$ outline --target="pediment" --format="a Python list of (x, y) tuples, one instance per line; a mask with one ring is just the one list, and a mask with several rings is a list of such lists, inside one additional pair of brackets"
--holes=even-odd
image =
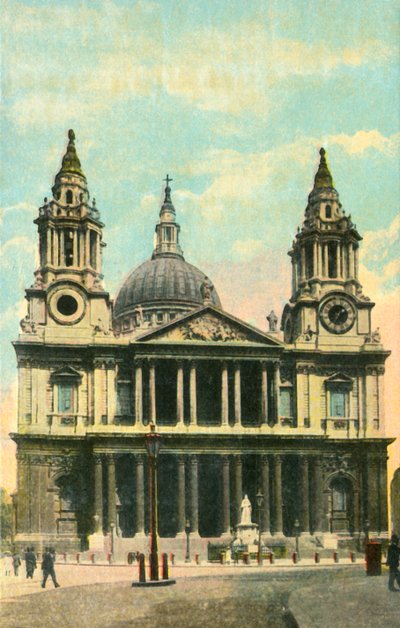
[(142, 341), (156, 340), (160, 342), (192, 342), (233, 343), (253, 343), (274, 346), (282, 346), (281, 342), (254, 327), (227, 313), (212, 306), (205, 306), (156, 329), (149, 331), (137, 340)]
[(334, 385), (339, 384), (344, 384), (351, 385), (354, 383), (353, 382), (352, 378), (347, 375), (340, 372), (337, 372), (325, 380), (325, 383)]
[(51, 376), (52, 381), (58, 380), (59, 381), (63, 381), (74, 379), (81, 379), (81, 374), (77, 370), (70, 366), (63, 366), (52, 373)]

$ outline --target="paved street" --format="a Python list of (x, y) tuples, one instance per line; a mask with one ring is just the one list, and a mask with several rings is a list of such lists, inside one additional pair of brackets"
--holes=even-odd
[(164, 588), (137, 589), (131, 587), (132, 580), (137, 578), (136, 567), (119, 566), (57, 565), (57, 575), (62, 587), (56, 591), (50, 582), (44, 592), (40, 587), (40, 571), (36, 572), (34, 581), (26, 581), (23, 577), (2, 579), (2, 593), (3, 597), (1, 626), (20, 628), (38, 626), (45, 628), (61, 623), (66, 627), (142, 627), (193, 628), (208, 626), (222, 628), (241, 625), (247, 628), (293, 626), (298, 625), (302, 628), (331, 626), (335, 628), (361, 626), (365, 628), (398, 628), (400, 624), (400, 594), (388, 593), (387, 588), (387, 574), (367, 578), (362, 565), (298, 566), (270, 567), (189, 566), (179, 565), (172, 569), (172, 576), (177, 579), (176, 585)]

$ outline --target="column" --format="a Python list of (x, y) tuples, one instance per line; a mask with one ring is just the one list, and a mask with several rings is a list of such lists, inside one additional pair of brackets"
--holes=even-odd
[(340, 243), (338, 242), (336, 242), (336, 277), (340, 277)]
[(192, 361), (190, 364), (190, 424), (196, 424), (197, 420), (197, 382), (196, 367), (196, 363)]
[(317, 243), (316, 239), (313, 243), (313, 273), (314, 277), (318, 276), (318, 270), (319, 272), (318, 265), (318, 254)]
[(261, 532), (266, 535), (270, 535), (270, 501), (269, 478), (269, 464), (268, 457), (264, 454), (261, 458), (261, 490), (264, 496), (261, 517)]
[(106, 373), (107, 381), (107, 410), (108, 424), (113, 424), (116, 412), (116, 375), (115, 364), (111, 362), (108, 366)]
[(59, 233), (55, 229), (53, 233), (54, 258), (54, 266), (58, 267), (60, 263), (59, 258)]
[(144, 485), (144, 457), (141, 453), (135, 456), (136, 468), (136, 534), (144, 535), (144, 519), (145, 521), (144, 512), (145, 508)]
[(276, 424), (279, 420), (279, 390), (280, 380), (279, 363), (275, 361), (274, 366), (274, 415), (275, 422)]
[(235, 468), (234, 466), (235, 490), (235, 500), (236, 520), (236, 524), (240, 524), (241, 514), (241, 509), (240, 509), (243, 496), (242, 481), (242, 461), (240, 455), (236, 455), (234, 460)]
[(84, 235), (85, 239), (85, 260), (84, 264), (88, 267), (91, 265), (90, 262), (90, 230), (87, 228)]
[(241, 371), (239, 362), (235, 362), (234, 365), (234, 419), (235, 425), (241, 425)]
[(225, 455), (222, 458), (222, 502), (223, 500), (222, 509), (222, 534), (230, 534), (230, 527), (231, 529), (230, 520), (230, 465), (229, 456)]
[(107, 525), (107, 531), (110, 531), (112, 522), (116, 527), (117, 523), (116, 502), (116, 482), (115, 465), (114, 454), (107, 454), (107, 496), (108, 500)]
[(100, 234), (96, 233), (96, 268), (97, 272), (100, 272), (101, 268), (101, 251)]
[(51, 265), (51, 255), (52, 251), (51, 244), (51, 229), (49, 226), (46, 230), (46, 265)]
[(359, 251), (358, 246), (357, 246), (354, 251), (354, 275), (355, 279), (358, 279), (359, 258)]
[(150, 422), (156, 424), (156, 382), (155, 363), (151, 360), (149, 363), (149, 384), (150, 406)]
[(324, 243), (323, 247), (324, 265), (324, 271), (323, 273), (326, 279), (329, 277), (329, 256), (328, 243)]
[(84, 235), (82, 231), (79, 231), (79, 235), (78, 233), (79, 239), (79, 267), (81, 268), (85, 265), (84, 254), (84, 249), (85, 251), (84, 244)]
[(73, 266), (76, 267), (78, 266), (78, 233), (77, 229), (73, 229)]
[(387, 460), (386, 453), (380, 457), (379, 476), (379, 526), (378, 533), (382, 534), (388, 531), (388, 520), (387, 505), (388, 501), (387, 488)]
[(353, 251), (353, 247), (352, 243), (348, 243), (348, 264), (349, 274), (349, 278), (352, 279), (354, 278), (354, 262)]
[(141, 361), (135, 361), (135, 421), (137, 425), (143, 424), (143, 369)]
[(177, 371), (177, 424), (183, 425), (184, 419), (184, 379), (183, 362), (178, 360)]
[(102, 421), (103, 409), (102, 396), (104, 393), (104, 389), (103, 364), (101, 360), (95, 360), (94, 363), (93, 388), (94, 402), (94, 425), (100, 425)]
[(94, 463), (94, 507), (95, 533), (102, 533), (103, 527), (103, 477), (102, 456), (96, 453), (93, 455)]
[(229, 413), (228, 390), (228, 367), (225, 361), (222, 365), (221, 376), (221, 423), (223, 426), (227, 426), (229, 422)]
[(343, 243), (341, 243), (341, 261), (342, 275), (343, 279), (346, 279), (347, 278), (346, 259), (346, 253), (345, 244)]
[(300, 270), (301, 274), (300, 280), (301, 278), (301, 282), (304, 282), (305, 280), (306, 259), (305, 254), (305, 249), (304, 244), (301, 248), (301, 266)]
[(178, 456), (178, 496), (177, 531), (178, 534), (184, 534), (185, 530), (185, 460), (184, 456)]
[(191, 456), (190, 461), (190, 518), (191, 534), (198, 534), (199, 515), (198, 510), (198, 460), (197, 456)]
[(309, 465), (308, 460), (306, 456), (300, 456), (300, 465), (301, 497), (300, 527), (301, 532), (304, 533), (309, 534), (310, 530), (309, 519)]
[(65, 250), (64, 235), (64, 231), (60, 230), (59, 234), (60, 238), (59, 250), (60, 256), (60, 266), (65, 266)]
[(324, 520), (325, 516), (324, 509), (323, 481), (322, 470), (322, 463), (321, 459), (318, 455), (313, 462), (313, 535), (321, 534), (324, 528)]
[(268, 422), (268, 378), (267, 363), (263, 362), (261, 365), (261, 420), (262, 424), (267, 424)]
[(274, 458), (274, 535), (283, 535), (283, 524), (282, 501), (282, 460), (280, 455), (275, 455)]
[(318, 273), (321, 278), (323, 276), (323, 272), (322, 253), (322, 246), (320, 242), (317, 243), (318, 261)]

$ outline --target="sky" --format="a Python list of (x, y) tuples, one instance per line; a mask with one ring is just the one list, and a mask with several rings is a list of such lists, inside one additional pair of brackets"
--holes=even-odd
[[(37, 233), (33, 221), (44, 198), (50, 191), (67, 144), (67, 129), (75, 129), (76, 148), (105, 226), (104, 270), (106, 286), (113, 297), (130, 270), (150, 256), (166, 172), (173, 178), (172, 195), (181, 229), (181, 243), (186, 259), (211, 276), (226, 311), (266, 330), (265, 316), (272, 308), (280, 315), (290, 293), (290, 259), (286, 256), (303, 214), (319, 160), (318, 149), (324, 145), (340, 200), (363, 237), (360, 256), (363, 290), (376, 303), (372, 325), (381, 329), (385, 346), (393, 351), (387, 365), (386, 388), (387, 434), (393, 436), (400, 432), (398, 385), (400, 380), (399, 195), (399, 3), (392, 0), (333, 0), (328, 3), (314, 0), (158, 0), (27, 1), (3, 0), (1, 88), (1, 289), (1, 437), (5, 461), (1, 482), (11, 490), (14, 480), (13, 446), (6, 435), (16, 427), (16, 361), (11, 341), (17, 338), (20, 320), (26, 313), (24, 290), (31, 285), (37, 257)], [(390, 447), (390, 470), (400, 465), (399, 445)]]

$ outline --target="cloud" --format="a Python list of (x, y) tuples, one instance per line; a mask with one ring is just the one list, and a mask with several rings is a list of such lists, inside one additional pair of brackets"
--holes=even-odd
[(245, 240), (236, 240), (232, 245), (232, 250), (236, 257), (237, 256), (239, 260), (246, 260), (254, 257), (259, 254), (264, 249), (264, 244), (261, 240), (251, 239)]
[(16, 460), (15, 456), (16, 450), (16, 445), (9, 437), (10, 432), (16, 431), (17, 427), (17, 402), (18, 396), (17, 383), (16, 378), (12, 384), (4, 393), (0, 399), (0, 441), (1, 453), (0, 476), (0, 485), (9, 491), (13, 491), (16, 487)]
[(19, 202), (21, 203), (0, 208), (0, 226), (1, 226), (6, 215), (10, 213), (24, 212), (31, 213), (33, 216), (37, 209), (33, 204), (25, 202)]
[(350, 155), (360, 154), (369, 149), (374, 149), (379, 152), (393, 156), (399, 151), (400, 135), (399, 133), (386, 137), (377, 130), (371, 130), (369, 131), (361, 130), (352, 135), (340, 134), (332, 136), (328, 136), (327, 139), (329, 144), (336, 144), (342, 146), (345, 151)]
[(393, 250), (399, 254), (400, 248), (400, 214), (398, 214), (387, 228), (367, 231), (363, 237), (363, 245), (360, 250), (360, 258), (366, 266), (379, 263), (386, 259)]

